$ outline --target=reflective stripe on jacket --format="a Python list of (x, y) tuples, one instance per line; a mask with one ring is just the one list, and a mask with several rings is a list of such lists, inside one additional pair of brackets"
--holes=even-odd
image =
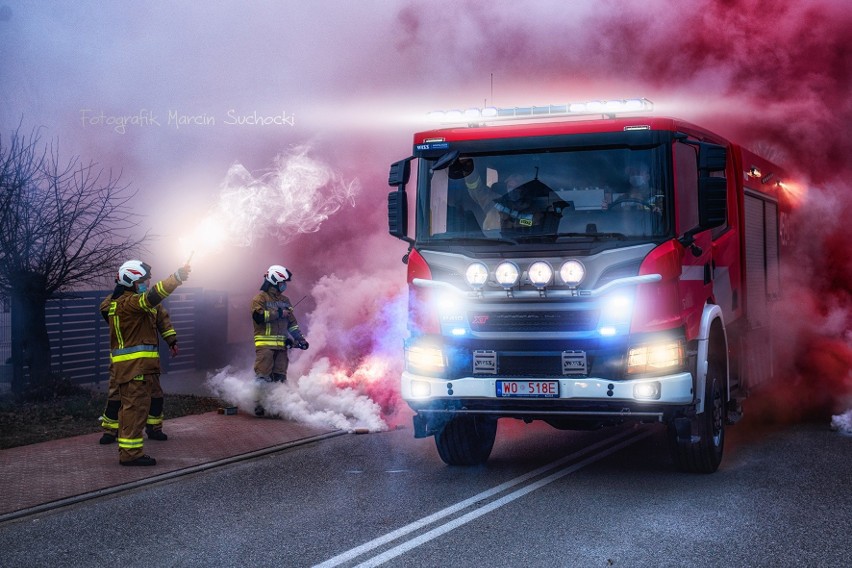
[(112, 350), (110, 354), (110, 359), (112, 363), (142, 358), (159, 358), (158, 346), (154, 345), (143, 345), (145, 344), (131, 347)]
[[(276, 288), (270, 287), (265, 291), (261, 291), (252, 299), (251, 308), (252, 315), (257, 314), (261, 315), (262, 324), (253, 317), (253, 324), (254, 342), (256, 348), (279, 349), (285, 349), (288, 332), (295, 340), (302, 337), (298, 322), (293, 314), (289, 298), (280, 293)], [(279, 315), (278, 307), (282, 307), (282, 314)]]

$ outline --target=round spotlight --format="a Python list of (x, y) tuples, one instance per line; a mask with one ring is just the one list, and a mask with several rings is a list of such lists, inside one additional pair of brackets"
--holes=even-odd
[(476, 262), (469, 265), (465, 273), (466, 279), (469, 285), (476, 290), (481, 289), (485, 284), (488, 278), (488, 271), (486, 266), (482, 263)]
[(583, 279), (585, 275), (585, 270), (583, 265), (579, 261), (573, 260), (568, 260), (560, 267), (560, 277), (564, 283), (570, 286), (574, 286), (580, 283)]
[(535, 262), (529, 267), (528, 272), (529, 280), (535, 287), (540, 289), (545, 287), (552, 282), (553, 274), (553, 270), (549, 263), (542, 261)]
[(495, 271), (495, 277), (498, 283), (505, 289), (509, 289), (518, 284), (520, 273), (518, 266), (514, 262), (505, 261), (498, 265)]

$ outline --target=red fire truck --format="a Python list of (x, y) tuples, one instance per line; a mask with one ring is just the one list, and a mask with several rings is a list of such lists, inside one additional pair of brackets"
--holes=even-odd
[[(677, 119), (654, 117), (646, 98), (535, 107), (473, 109), (436, 114), (443, 120), (462, 124), (415, 134), (413, 155), (390, 166), (389, 234), (408, 242), (409, 321), (400, 394), (414, 411), (415, 437), (434, 436), (441, 459), (451, 465), (483, 464), (491, 454), (499, 419), (542, 420), (559, 429), (593, 429), (632, 421), (666, 423), (675, 464), (687, 472), (714, 472), (722, 459), (726, 425), (738, 420), (747, 391), (772, 376), (771, 309), (780, 292), (780, 229), (788, 207), (784, 198), (785, 173), (774, 164), (704, 128)], [(415, 229), (410, 236), (408, 185), (413, 162), (416, 172), (416, 194), (411, 205)]]

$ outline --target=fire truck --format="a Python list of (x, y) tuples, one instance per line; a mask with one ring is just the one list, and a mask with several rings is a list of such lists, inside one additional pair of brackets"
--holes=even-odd
[[(747, 392), (773, 376), (772, 307), (780, 295), (781, 230), (789, 210), (784, 189), (786, 174), (773, 163), (705, 128), (678, 119), (654, 116), (651, 102), (644, 98), (543, 106), (475, 109), (432, 113), (440, 121), (456, 124), (414, 134), (412, 155), (390, 166), (389, 233), (410, 245), (406, 257), (409, 298), (408, 336), (405, 340), (401, 395), (414, 412), (414, 436), (434, 438), (440, 458), (449, 465), (484, 464), (493, 449), (499, 418), (546, 422), (557, 429), (594, 429), (626, 423), (651, 422), (664, 423), (675, 464), (684, 471), (714, 473), (722, 460), (726, 426), (738, 421)], [(417, 185), (410, 204), (407, 190), (413, 167)]]

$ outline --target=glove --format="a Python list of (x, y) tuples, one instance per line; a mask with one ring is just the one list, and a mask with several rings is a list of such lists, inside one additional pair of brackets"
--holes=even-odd
[(308, 350), (309, 346), (308, 342), (303, 338), (302, 338), (298, 340), (297, 340), (296, 344), (299, 349), (304, 350)]
[(177, 342), (176, 342), (169, 346), (169, 348), (171, 353), (171, 357), (175, 357), (178, 355), (179, 351)]
[(181, 283), (187, 280), (190, 272), (191, 272), (191, 267), (187, 264), (180, 268), (174, 273), (174, 277)]
[(292, 348), (293, 344), (293, 340), (289, 339), (291, 338), (286, 338), (285, 341), (285, 347), (289, 349), (290, 348)]

